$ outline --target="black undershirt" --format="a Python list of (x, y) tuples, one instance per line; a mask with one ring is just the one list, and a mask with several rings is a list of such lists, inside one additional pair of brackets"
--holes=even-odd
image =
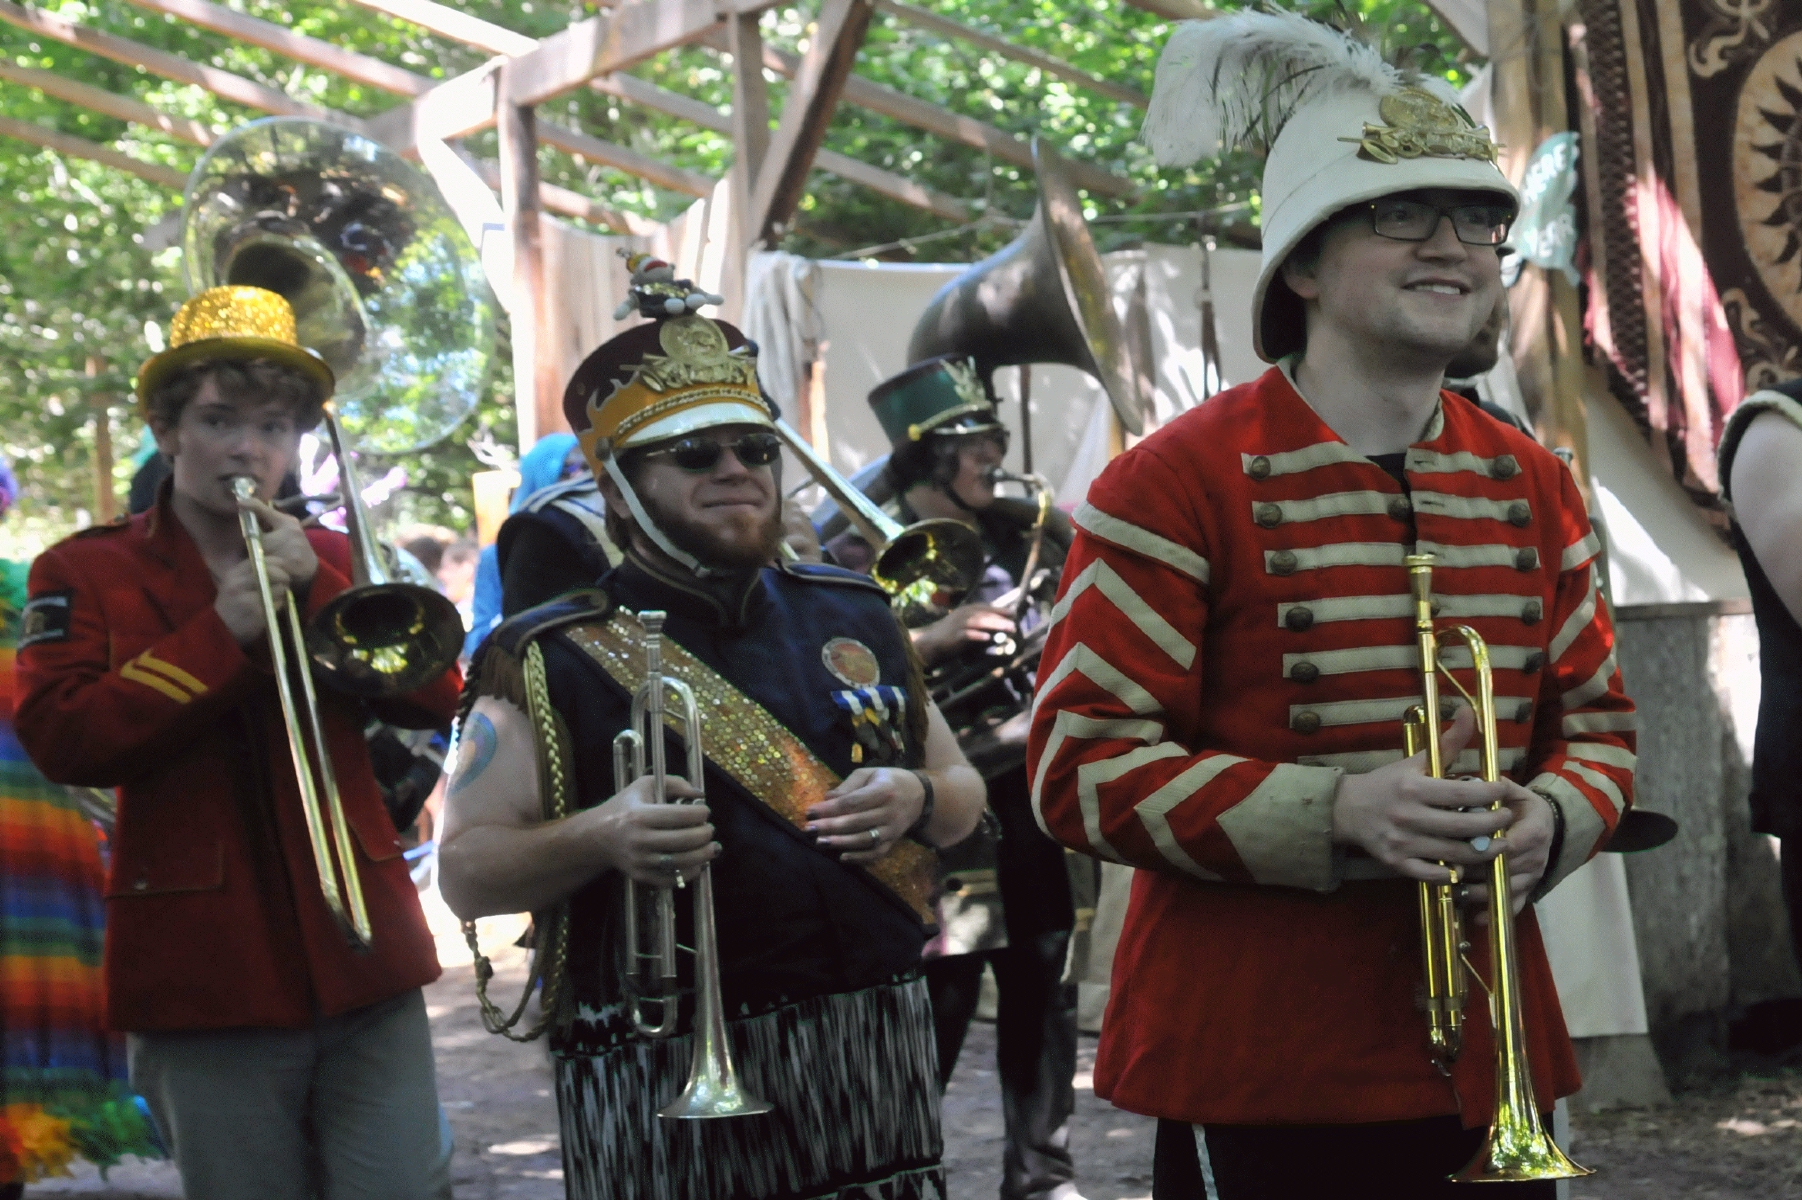
[[(1405, 469), (1406, 452), (1400, 452), (1370, 456), (1371, 461), (1380, 467), (1399, 483), (1404, 496), (1411, 496), (1411, 485)], [(1417, 538), (1413, 513), (1410, 509), (1407, 521), (1407, 544), (1412, 545)]]

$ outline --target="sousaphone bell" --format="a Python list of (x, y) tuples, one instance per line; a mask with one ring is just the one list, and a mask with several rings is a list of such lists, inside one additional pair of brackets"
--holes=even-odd
[(1040, 199), (1029, 224), (1012, 243), (955, 277), (936, 293), (913, 330), (908, 350), (909, 364), (946, 354), (971, 358), (992, 396), (992, 373), (999, 366), (1038, 363), (1060, 363), (1076, 367), (1099, 380), (1125, 430), (1142, 433), (1146, 386), (1116, 312), (1103, 266), (1083, 217), (1081, 205), (1060, 156), (1043, 140), (1035, 136), (1031, 142)]

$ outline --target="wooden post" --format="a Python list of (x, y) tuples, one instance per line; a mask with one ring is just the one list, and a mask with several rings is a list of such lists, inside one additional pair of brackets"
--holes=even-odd
[(809, 443), (821, 457), (830, 460), (829, 434), (826, 419), (825, 367), (824, 357), (829, 343), (823, 341), (818, 344), (817, 358), (808, 364), (806, 381), (801, 399), (803, 429)]
[[(512, 237), (514, 256), (513, 285), (514, 300), (510, 320), (519, 447), (523, 455), (542, 435), (561, 427), (559, 380), (546, 377), (545, 364), (547, 325), (535, 111), (532, 107), (510, 104), (503, 99), (498, 103), (497, 124), (500, 152), (502, 206)], [(504, 64), (498, 96), (506, 96), (505, 73), (515, 67)]]
[(763, 74), (763, 43), (756, 13), (743, 13), (727, 19), (727, 44), (733, 58), (734, 92), (730, 131), (736, 151), (732, 172), (733, 231), (737, 243), (732, 248), (735, 261), (741, 262), (760, 243), (760, 231), (752, 226), (750, 216), (753, 198), (770, 142), (768, 91)]
[(758, 239), (775, 242), (792, 220), (835, 107), (845, 88), (874, 11), (871, 0), (823, 0), (807, 52), (795, 73), (778, 128), (772, 138), (746, 216)]
[[(98, 524), (110, 523), (117, 515), (116, 491), (113, 478), (114, 460), (110, 423), (109, 395), (93, 391), (88, 398), (94, 411), (95, 429), (94, 467), (95, 519)], [(86, 374), (89, 379), (96, 379), (104, 368), (104, 359), (90, 355), (86, 361)]]

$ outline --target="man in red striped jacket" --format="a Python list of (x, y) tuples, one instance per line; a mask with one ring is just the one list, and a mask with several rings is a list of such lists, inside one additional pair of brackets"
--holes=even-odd
[[(1078, 528), (1041, 667), (1028, 757), (1035, 814), (1049, 833), (1073, 848), (1138, 867), (1094, 1076), (1098, 1095), (1160, 1119), (1154, 1191), (1159, 1200), (1345, 1194), (1436, 1197), (1476, 1150), (1491, 1115), (1495, 1056), (1480, 991), (1473, 987), (1463, 1054), (1443, 1073), (1432, 1058), (1423, 1009), (1417, 886), (1508, 853), (1516, 898), (1540, 894), (1595, 853), (1632, 797), (1634, 707), (1623, 693), (1593, 564), (1598, 545), (1570, 471), (1533, 441), (1438, 387), (1445, 367), (1491, 313), (1500, 291), (1498, 253), (1516, 204), (1487, 134), (1445, 99), (1344, 47), (1345, 66), (1298, 73), (1279, 48), (1302, 18), (1258, 12), (1182, 27), (1161, 61), (1146, 135), (1165, 161), (1191, 161), (1224, 132), (1209, 113), (1236, 109), (1215, 91), (1269, 78), (1313, 81), (1259, 126), (1274, 139), (1264, 176), (1264, 268), (1253, 300), (1258, 350), (1275, 368), (1185, 414), (1111, 463), (1074, 516)], [(1503, 781), (1429, 780), (1421, 758), (1403, 760), (1401, 714), (1422, 695), (1404, 555), (1431, 551), (1439, 617), (1476, 628), (1493, 648)], [(1580, 1082), (1531, 908), (1516, 919), (1528, 1053), (1542, 1111)], [(1460, 771), (1475, 770), (1467, 709), (1442, 739)], [(1552, 1195), (1550, 1183), (1494, 1185), (1503, 1195)], [(1462, 811), (1501, 800), (1503, 815)]]

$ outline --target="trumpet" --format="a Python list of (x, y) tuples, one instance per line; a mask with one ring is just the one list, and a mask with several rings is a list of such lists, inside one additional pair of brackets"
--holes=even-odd
[[(1465, 956), (1466, 942), (1453, 890), (1462, 873), (1448, 864), (1452, 878), (1447, 883), (1421, 883), (1419, 895), (1430, 1041), (1435, 1063), (1446, 1074), (1461, 1051), (1468, 971), (1488, 991), (1496, 1057), (1494, 1115), (1483, 1142), (1470, 1163), (1449, 1178), (1455, 1182), (1517, 1182), (1581, 1177), (1593, 1173), (1569, 1159), (1543, 1128), (1535, 1098), (1526, 1046), (1508, 864), (1505, 852), (1488, 865), (1491, 979), (1486, 985)], [(1469, 626), (1456, 626), (1447, 633), (1467, 647), (1475, 670), (1475, 696), (1444, 665), (1432, 611), (1432, 577), (1435, 555), (1407, 555), (1424, 700), (1404, 714), (1404, 751), (1410, 756), (1426, 750), (1430, 777), (1445, 778), (1446, 770), (1437, 735), (1442, 725), (1438, 678), (1442, 675), (1477, 712), (1481, 779), (1493, 783), (1500, 780), (1498, 735), (1490, 654), (1485, 640)]]
[[(745, 1116), (772, 1111), (773, 1107), (740, 1085), (730, 1054), (721, 990), (710, 869), (703, 866), (693, 890), (694, 961), (696, 999), (694, 1049), (685, 1090), (658, 1114), (665, 1119), (703, 1119)], [(683, 725), (686, 754), (686, 780), (698, 790), (702, 787), (704, 768), (698, 707), (692, 690), (684, 681), (663, 673), (661, 647), (662, 611), (648, 610), (637, 615), (645, 633), (646, 678), (632, 697), (630, 727), (617, 734), (612, 745), (616, 792), (646, 774), (647, 748), (654, 803), (670, 803), (667, 794), (668, 764), (663, 730), (670, 696), (676, 699), (675, 715)], [(640, 1036), (660, 1040), (674, 1035), (678, 1022), (680, 993), (673, 888), (657, 886), (650, 918), (652, 951), (642, 951), (638, 893), (643, 886), (629, 879), (625, 883), (626, 952), (633, 1026)], [(684, 886), (678, 873), (674, 887)]]
[[(349, 829), (324, 733), (320, 710), (308, 662), (305, 633), (295, 604), (289, 596), (278, 608), (269, 575), (259, 520), (254, 512), (240, 508), (240, 525), (258, 585), (287, 739), (296, 774), (308, 836), (325, 901), (353, 949), (365, 951), (371, 947), (372, 933)], [(251, 477), (239, 476), (231, 480), (232, 491), (240, 501), (255, 498), (257, 484)], [(300, 682), (304, 706), (296, 703), (290, 671)], [(321, 796), (331, 824), (321, 810)], [(307, 725), (300, 723), (303, 709)]]

